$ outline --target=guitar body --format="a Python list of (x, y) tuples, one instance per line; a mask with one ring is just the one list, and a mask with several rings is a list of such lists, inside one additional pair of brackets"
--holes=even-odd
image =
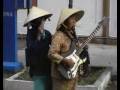
[(74, 76), (76, 76), (79, 65), (84, 63), (86, 60), (86, 58), (82, 59), (80, 58), (75, 54), (76, 50), (74, 50), (73, 53), (66, 57), (68, 59), (72, 59), (74, 62), (75, 63), (73, 67), (68, 69), (65, 68), (61, 65), (59, 65), (58, 69), (59, 71), (62, 75), (63, 76), (67, 79), (72, 79), (76, 77)]
[(75, 42), (72, 42), (70, 50), (66, 53), (65, 53), (61, 55), (67, 59), (72, 59), (74, 63), (75, 63), (73, 67), (68, 69), (65, 68), (61, 65), (58, 66), (58, 70), (62, 75), (63, 76), (67, 79), (71, 79), (76, 77), (74, 76), (76, 76), (79, 65), (85, 62), (86, 60), (86, 58), (82, 59), (76, 54), (76, 48), (75, 50), (76, 46), (75, 48)]

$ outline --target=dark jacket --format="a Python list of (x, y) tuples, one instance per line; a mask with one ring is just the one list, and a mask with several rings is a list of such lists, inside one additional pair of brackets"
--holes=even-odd
[(30, 71), (30, 76), (36, 75), (40, 76), (38, 75), (50, 75), (50, 70), (51, 64), (49, 59), (48, 58), (48, 54), (49, 46), (51, 43), (51, 37), (52, 37), (50, 32), (46, 30), (45, 31), (45, 35), (44, 39), (43, 37), (39, 40), (37, 40), (34, 36), (34, 34), (33, 34), (35, 30), (31, 29), (33, 30), (28, 30), (27, 36), (26, 39), (27, 48), (26, 49), (26, 66), (30, 66), (30, 70), (29, 73)]

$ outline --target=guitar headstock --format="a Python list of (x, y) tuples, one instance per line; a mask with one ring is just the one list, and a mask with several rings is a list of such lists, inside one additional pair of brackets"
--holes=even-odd
[(101, 24), (105, 24), (109, 23), (109, 19), (111, 18), (108, 17), (103, 17), (103, 19), (98, 23)]

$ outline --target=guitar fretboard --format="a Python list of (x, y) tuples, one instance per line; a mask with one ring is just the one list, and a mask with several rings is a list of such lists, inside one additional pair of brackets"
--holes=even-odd
[(85, 46), (90, 42), (93, 37), (95, 37), (95, 33), (96, 35), (97, 31), (99, 31), (99, 30), (102, 25), (102, 23), (99, 23), (95, 29), (86, 40), (82, 43), (80, 47), (76, 52), (77, 55), (79, 55), (82, 51)]

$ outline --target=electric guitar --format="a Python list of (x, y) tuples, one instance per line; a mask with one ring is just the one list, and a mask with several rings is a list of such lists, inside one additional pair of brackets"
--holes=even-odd
[(58, 68), (58, 70), (64, 78), (68, 79), (72, 79), (75, 78), (76, 74), (78, 70), (78, 68), (81, 64), (85, 63), (87, 58), (81, 59), (79, 56), (81, 52), (82, 52), (84, 47), (89, 43), (91, 39), (95, 37), (95, 35), (100, 29), (100, 27), (106, 23), (107, 20), (108, 22), (109, 18), (108, 17), (104, 17), (98, 24), (97, 26), (87, 39), (80, 45), (80, 48), (77, 48), (74, 41), (73, 44), (72, 42), (70, 49), (67, 53), (62, 54), (63, 57), (67, 59), (72, 59), (74, 62), (75, 63), (73, 67), (68, 69), (68, 68), (63, 67), (63, 65), (59, 65)]

